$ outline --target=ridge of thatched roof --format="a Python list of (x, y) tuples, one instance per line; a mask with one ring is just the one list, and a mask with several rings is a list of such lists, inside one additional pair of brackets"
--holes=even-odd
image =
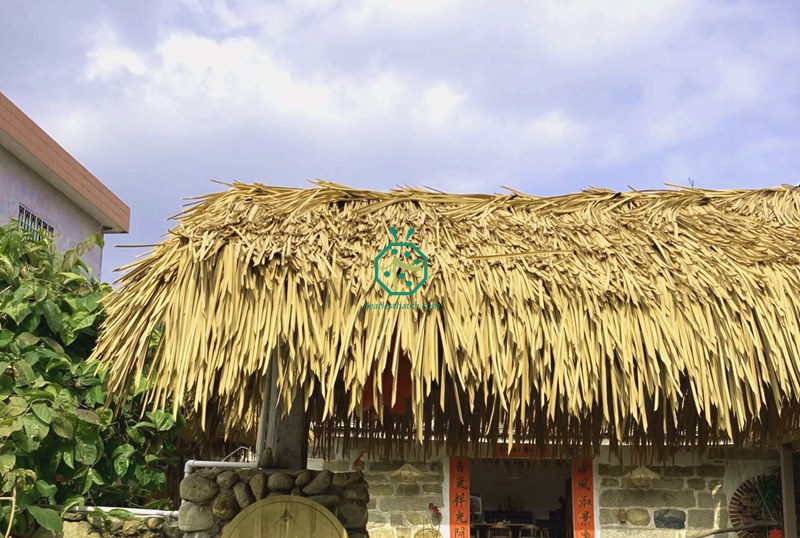
[[(303, 189), (236, 183), (224, 192), (205, 196), (179, 216), (178, 223), (147, 257), (130, 266), (108, 306), (109, 316), (93, 356), (110, 365), (110, 386), (119, 392), (141, 375), (155, 376), (152, 402), (195, 411), (204, 424), (223, 431), (252, 430), (262, 384), (273, 350), (277, 350), (280, 389), (286, 403), (302, 389), (314, 424), (336, 424), (358, 435), (389, 441), (412, 438), (458, 443), (503, 439), (596, 447), (604, 435), (616, 443), (671, 446), (774, 439), (796, 425), (800, 402), (800, 190), (793, 188), (714, 191), (691, 188), (621, 193), (598, 189), (548, 198), (514, 192), (502, 195), (459, 195), (407, 188), (382, 193), (317, 181), (315, 188)], [(413, 243), (428, 257), (429, 279), (412, 297), (391, 297), (375, 282), (374, 257), (391, 241), (390, 226), (402, 234), (414, 227)], [(360, 411), (365, 382), (377, 402), (386, 391), (378, 373), (396, 368), (401, 356), (411, 361), (411, 412), (401, 418), (387, 413), (382, 427), (375, 426), (376, 413)], [(438, 310), (370, 310), (363, 304), (392, 302), (441, 303)], [(145, 364), (152, 327), (163, 323), (163, 337), (149, 371)]]

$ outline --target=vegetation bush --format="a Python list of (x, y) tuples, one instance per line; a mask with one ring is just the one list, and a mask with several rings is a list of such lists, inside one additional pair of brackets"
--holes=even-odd
[[(109, 395), (104, 387), (105, 372), (86, 362), (94, 343), (103, 314), (101, 300), (112, 288), (95, 280), (80, 257), (85, 250), (99, 245), (101, 239), (92, 239), (67, 252), (59, 253), (50, 237), (40, 237), (14, 223), (0, 227), (0, 497), (16, 492), (17, 508), (14, 523), (14, 536), (29, 536), (38, 525), (57, 532), (61, 529), (61, 513), (73, 506), (91, 505), (164, 506), (165, 500), (152, 500), (163, 493), (166, 483), (165, 470), (174, 463), (176, 434), (181, 425), (174, 422), (172, 416), (162, 411), (142, 413), (142, 386), (136, 387), (125, 401), (106, 403)], [(7, 527), (11, 510), (9, 503), (4, 503), (0, 512), (0, 533)]]

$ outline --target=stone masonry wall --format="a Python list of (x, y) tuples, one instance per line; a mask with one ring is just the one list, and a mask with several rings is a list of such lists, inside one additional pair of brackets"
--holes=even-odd
[(603, 538), (683, 538), (704, 530), (710, 530), (729, 526), (728, 503), (733, 492), (743, 480), (759, 474), (778, 461), (769, 459), (739, 461), (722, 459), (651, 466), (646, 468), (599, 463), (596, 476), (599, 511), (599, 523)]
[[(442, 509), (443, 503), (443, 466), (441, 461), (424, 462), (388, 461), (367, 461), (357, 463), (358, 468), (362, 469), (369, 488), (370, 498), (368, 505), (369, 513), (367, 527), (370, 538), (411, 538), (423, 529), (437, 528), (439, 522), (429, 507), (430, 502)], [(350, 461), (340, 461), (324, 462), (326, 468), (343, 470), (351, 467)]]
[(358, 471), (333, 474), (330, 470), (317, 471), (305, 470), (296, 471), (257, 469), (232, 469), (210, 468), (197, 470), (183, 479), (180, 485), (181, 505), (179, 513), (179, 528), (186, 533), (184, 538), (215, 538), (221, 536), (222, 528), (242, 510), (256, 501), (275, 495), (299, 495), (321, 504), (334, 513), (347, 530), (349, 538), (367, 538), (366, 529), (369, 495), (363, 472)]
[(34, 534), (32, 538), (180, 538), (183, 533), (178, 529), (177, 522), (173, 520), (167, 521), (159, 517), (136, 518), (136, 517), (124, 519), (118, 517), (105, 515), (103, 517), (87, 514), (67, 513), (63, 519), (63, 531), (59, 533), (54, 533), (44, 528), (39, 528)]

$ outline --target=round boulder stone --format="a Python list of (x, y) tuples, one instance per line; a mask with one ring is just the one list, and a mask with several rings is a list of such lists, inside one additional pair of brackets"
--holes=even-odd
[(212, 512), (214, 516), (221, 520), (230, 520), (238, 511), (238, 504), (235, 496), (230, 490), (223, 490), (216, 498), (212, 506)]
[(353, 502), (348, 502), (340, 504), (337, 508), (336, 513), (338, 518), (347, 529), (357, 529), (364, 528), (367, 522), (368, 516), (368, 510), (364, 504)]
[(179, 538), (182, 536), (182, 532), (180, 531), (178, 522), (173, 520), (165, 523), (162, 528), (163, 535), (167, 538)]
[(223, 472), (217, 477), (216, 481), (219, 487), (225, 489), (231, 489), (239, 480), (238, 474), (233, 471), (229, 470)]
[(347, 500), (352, 500), (366, 502), (369, 498), (368, 490), (366, 485), (362, 484), (351, 486), (344, 491), (343, 498)]
[(135, 536), (140, 534), (146, 530), (145, 524), (143, 520), (138, 518), (133, 518), (123, 521), (122, 533), (127, 536)]
[(145, 519), (145, 524), (148, 529), (153, 530), (161, 530), (164, 524), (164, 519), (157, 517), (149, 517)]
[(657, 510), (654, 514), (654, 523), (657, 528), (680, 529), (685, 528), (686, 517), (686, 513), (682, 511), (673, 509), (664, 509), (662, 510)]
[(267, 483), (268, 488), (271, 492), (280, 491), (287, 491), (291, 490), (295, 483), (295, 479), (286, 473), (282, 472), (275, 472), (269, 476)]
[(332, 485), (333, 473), (326, 470), (320, 472), (310, 483), (303, 488), (303, 493), (308, 496), (321, 494)]
[(295, 480), (295, 485), (301, 488), (307, 485), (311, 482), (314, 477), (313, 472), (308, 470), (302, 470), (298, 475)]
[(208, 530), (213, 526), (215, 519), (210, 507), (190, 502), (183, 502), (180, 507), (179, 512), (179, 530), (186, 532), (190, 532)]
[(263, 474), (259, 473), (251, 477), (249, 482), (250, 488), (256, 501), (263, 498), (266, 492), (267, 482), (266, 478)]
[(648, 526), (650, 522), (650, 515), (648, 510), (635, 508), (631, 508), (626, 511), (627, 522), (635, 526)]
[(364, 478), (363, 472), (359, 471), (349, 472), (337, 473), (333, 475), (332, 485), (336, 487), (345, 487), (350, 485)]
[(197, 503), (203, 503), (213, 498), (218, 493), (219, 487), (216, 482), (212, 480), (195, 473), (191, 473), (180, 482), (180, 497), (185, 500)]
[(245, 508), (254, 502), (253, 496), (248, 485), (240, 482), (234, 486), (233, 490), (238, 506), (243, 509)]

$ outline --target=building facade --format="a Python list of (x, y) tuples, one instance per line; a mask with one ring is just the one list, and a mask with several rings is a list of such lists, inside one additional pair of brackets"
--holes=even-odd
[[(0, 220), (4, 223), (16, 218), (24, 227), (54, 235), (57, 247), (63, 250), (73, 247), (93, 234), (126, 233), (129, 229), (130, 209), (112, 192), (4, 95), (0, 92)], [(84, 257), (93, 275), (99, 278), (102, 265), (102, 249), (91, 249)]]

